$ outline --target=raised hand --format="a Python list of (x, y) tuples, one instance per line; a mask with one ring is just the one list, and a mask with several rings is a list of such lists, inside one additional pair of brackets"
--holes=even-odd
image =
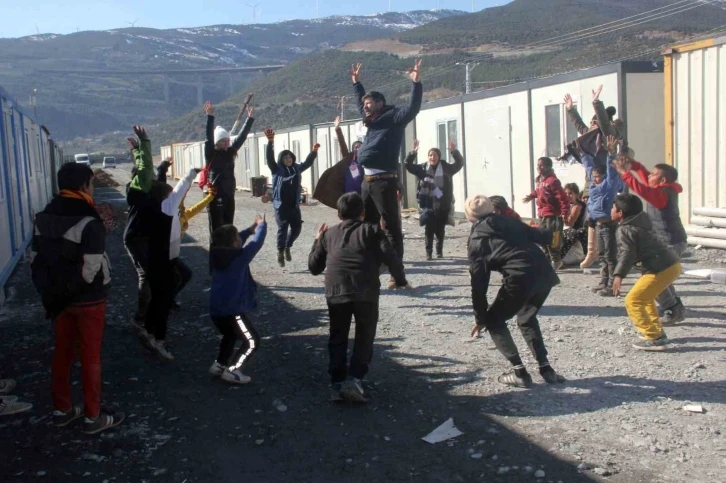
[(314, 145), (312, 149), (313, 152), (318, 152), (318, 151), (321, 146), (319, 143), (318, 143), (314, 144)]
[(266, 221), (265, 215), (263, 213), (262, 215), (258, 214), (255, 217), (254, 221), (254, 225), (257, 226)]
[(412, 152), (418, 152), (419, 146), (420, 144), (418, 139), (415, 139), (413, 142)]
[(270, 141), (274, 140), (275, 132), (273, 129), (268, 127), (268, 128), (265, 129), (264, 133), (268, 140)]
[(618, 140), (615, 136), (609, 135), (608, 137), (607, 135), (606, 145), (607, 151), (612, 155), (616, 153), (617, 151), (618, 144)]
[(569, 93), (565, 95), (564, 100), (565, 105), (567, 110), (571, 110), (573, 106), (573, 101), (571, 96)]
[(624, 154), (620, 154), (613, 162), (613, 166), (618, 172), (618, 173), (622, 175), (631, 171), (632, 163), (630, 159)]
[(340, 116), (337, 116), (334, 121), (334, 126), (336, 129), (340, 126), (341, 120), (340, 121)]
[(167, 161), (171, 167), (174, 163), (174, 161), (173, 157), (172, 157), (167, 160)]
[(362, 63), (352, 64), (350, 71), (351, 78), (353, 82), (354, 83), (358, 83), (360, 78), (360, 71), (362, 67)]
[(328, 230), (328, 228), (327, 224), (323, 223), (324, 224), (320, 225), (316, 231), (315, 239), (318, 240), (319, 240), (324, 233)]
[(593, 101), (597, 101), (598, 100), (603, 88), (603, 84), (599, 85), (597, 89), (592, 90), (592, 97)]
[(129, 144), (132, 149), (138, 149), (139, 147), (139, 143), (137, 139), (133, 137), (127, 137), (127, 140)]
[(453, 137), (449, 139), (449, 145), (448, 143), (449, 151), (453, 151), (456, 150), (457, 146), (457, 142), (456, 141)]
[(247, 105), (247, 114), (248, 118), (253, 118), (254, 116), (254, 106)]
[(210, 116), (213, 116), (215, 112), (215, 108), (210, 101), (206, 101), (204, 105), (205, 112)]
[(146, 131), (144, 127), (142, 126), (138, 126), (134, 125), (133, 128), (134, 132), (139, 139), (142, 140), (148, 139)]
[(416, 59), (415, 63), (413, 68), (408, 70), (408, 74), (412, 81), (416, 83), (420, 81), (420, 68), (422, 63), (422, 59)]

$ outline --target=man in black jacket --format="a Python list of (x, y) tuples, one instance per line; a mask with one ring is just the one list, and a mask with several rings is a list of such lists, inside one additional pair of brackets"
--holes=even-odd
[[(420, 81), (421, 60), (417, 60), (413, 69), (409, 69), (409, 76), (413, 82), (410, 103), (407, 107), (396, 107), (387, 105), (384, 95), (376, 91), (366, 92), (359, 79), (362, 64), (358, 63), (352, 67), (350, 71), (359, 111), (363, 117), (367, 132), (362, 145), (358, 151), (357, 158), (364, 171), (364, 180), (362, 186), (362, 196), (366, 212), (366, 221), (381, 225), (400, 258), (403, 259), (403, 238), (397, 194), (400, 148), (406, 125), (412, 121), (420, 111), (423, 91)], [(392, 276), (389, 282), (389, 288), (396, 286)]]
[[(551, 242), (552, 233), (533, 228), (511, 217), (494, 214), (494, 207), (486, 196), (478, 195), (465, 200), (465, 214), (473, 224), (469, 242), (468, 256), (470, 263), (472, 297), (476, 323), (472, 331), (472, 336), (478, 336), (483, 328), (489, 332), (497, 348), (512, 364), (514, 372), (501, 375), (497, 380), (503, 384), (516, 387), (531, 387), (532, 379), (526, 370), (507, 325), (507, 321), (516, 315), (516, 321), (528, 346), (538, 363), (540, 374), (547, 383), (561, 383), (565, 380), (550, 367), (537, 315), (553, 287), (559, 283), (559, 279), (541, 248)], [(504, 277), (502, 285), (493, 303), (489, 307), (487, 295), (492, 270), (500, 272)]]
[[(363, 390), (360, 380), (366, 375), (372, 357), (373, 345), (378, 319), (378, 308), (380, 291), (379, 268), (382, 262), (388, 266), (397, 287), (410, 287), (406, 281), (402, 261), (378, 226), (364, 222), (365, 212), (363, 200), (356, 192), (342, 195), (338, 202), (338, 215), (342, 222), (330, 229), (324, 224), (319, 226), (309, 259), (309, 270), (315, 276), (325, 271), (326, 298), (328, 303), (330, 323), (329, 350), (330, 360), (329, 371), (333, 389), (342, 399), (359, 402), (367, 402), (368, 398)], [(349, 368), (346, 362), (349, 331), (353, 315), (356, 321), (355, 342)]]
[[(110, 281), (110, 265), (105, 250), (106, 230), (93, 201), (93, 172), (89, 166), (68, 162), (62, 166), (57, 175), (60, 192), (35, 218), (31, 266), (32, 280), (39, 293), (48, 318), (53, 320), (55, 343), (52, 365), (53, 424), (57, 427), (64, 427), (85, 414), (84, 433), (94, 434), (118, 425), (124, 418), (123, 414), (102, 414), (100, 405), (101, 387), (101, 350), (105, 317), (106, 300)], [(71, 367), (80, 346), (84, 402), (84, 408), (72, 404), (70, 377)]]

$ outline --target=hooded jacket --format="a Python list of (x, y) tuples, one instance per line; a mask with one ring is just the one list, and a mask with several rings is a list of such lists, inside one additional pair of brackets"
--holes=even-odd
[[(276, 162), (274, 155), (274, 142), (269, 142), (267, 146), (266, 155), (267, 164), (272, 173), (273, 195), (273, 206), (278, 211), (281, 207), (292, 208), (299, 206), (302, 188), (301, 185), (301, 174), (311, 167), (317, 157), (317, 152), (312, 150), (303, 164), (297, 164), (295, 154), (289, 150), (284, 150), (279, 153)], [(293, 163), (290, 167), (285, 166), (283, 159), (287, 155), (291, 155)]]
[(551, 169), (549, 172), (536, 178), (536, 185), (535, 190), (529, 195), (535, 198), (539, 218), (550, 216), (561, 216), (569, 211), (569, 200), (559, 180)]
[(657, 237), (650, 219), (644, 211), (621, 221), (619, 230), (617, 231), (618, 253), (618, 262), (614, 272), (615, 276), (625, 278), (636, 263), (642, 264), (642, 274), (657, 274), (674, 265), (679, 259), (675, 252), (671, 249)]
[(141, 139), (139, 149), (133, 149), (135, 163), (136, 173), (127, 189), (127, 202), (129, 206), (128, 218), (124, 233), (124, 240), (126, 244), (135, 240), (148, 238), (150, 227), (143, 223), (138, 215), (143, 206), (150, 202), (148, 194), (152, 186), (154, 175), (154, 171), (150, 140), (146, 139)]
[(552, 233), (531, 227), (511, 217), (494, 214), (488, 214), (473, 224), (468, 244), (473, 305), (477, 324), (484, 325), (488, 306), (487, 294), (492, 271), (500, 272), (504, 278), (502, 288), (525, 298), (535, 293), (557, 285), (560, 281), (540, 246), (546, 246), (552, 242)]
[(328, 229), (313, 245), (308, 261), (309, 270), (315, 276), (325, 271), (326, 297), (329, 303), (366, 302), (376, 302), (380, 294), (379, 268), (382, 263), (389, 267), (390, 271), (398, 286), (407, 285), (402, 262), (385, 235), (379, 226), (356, 220), (346, 220)]
[(412, 83), (410, 105), (403, 107), (385, 106), (381, 112), (369, 117), (365, 114), (363, 98), (366, 92), (360, 81), (354, 84), (354, 91), (357, 101), (359, 111), (368, 129), (362, 145), (358, 151), (358, 162), (366, 169), (373, 169), (397, 174), (400, 155), (401, 145), (406, 125), (415, 119), (421, 108), (423, 89), (421, 82)]
[[(265, 240), (267, 229), (267, 222), (261, 222), (253, 232), (252, 228), (246, 229), (239, 233), (242, 243), (242, 248), (222, 247), (211, 246), (211, 257), (212, 277), (210, 295), (210, 315), (216, 317), (237, 315), (255, 308), (257, 304), (257, 285), (252, 276), (249, 265), (261, 248)], [(252, 240), (245, 246), (245, 242), (252, 235)]]
[(97, 304), (106, 300), (110, 279), (110, 263), (105, 251), (105, 241), (106, 231), (103, 222), (94, 207), (85, 200), (60, 196), (56, 196), (35, 218), (34, 235), (32, 241), (31, 266), (32, 280), (41, 297), (48, 318), (54, 319), (69, 306), (80, 306)]
[[(622, 191), (624, 185), (616, 169), (611, 165), (616, 156), (609, 156), (606, 162), (607, 170), (605, 179), (598, 185), (591, 182), (589, 188), (589, 197), (587, 202), (588, 212), (591, 219), (598, 220), (605, 218), (610, 219), (611, 215), (611, 209), (615, 198), (618, 192)], [(593, 155), (585, 154), (582, 159), (587, 175), (588, 179), (592, 180), (592, 171), (595, 165)]]
[(684, 190), (679, 183), (669, 183), (656, 187), (649, 187), (648, 182), (649, 171), (640, 163), (633, 161), (631, 170), (636, 172), (638, 177), (629, 172), (622, 175), (623, 182), (637, 195), (645, 201), (645, 210), (650, 218), (657, 236), (665, 243), (669, 245), (676, 245), (687, 242), (687, 235), (681, 221), (678, 203), (678, 195)]
[(214, 116), (207, 115), (206, 138), (204, 150), (206, 163), (209, 167), (209, 182), (216, 188), (218, 196), (233, 197), (236, 190), (236, 182), (234, 170), (235, 162), (238, 152), (244, 143), (250, 131), (255, 118), (247, 118), (245, 123), (241, 132), (226, 150), (219, 150), (215, 148), (215, 120)]
[[(439, 208), (440, 212), (435, 214), (438, 216), (448, 216), (454, 197), (453, 176), (459, 172), (463, 167), (464, 163), (464, 158), (458, 150), (453, 150), (451, 153), (454, 163), (449, 163), (443, 158), (439, 160), (439, 164), (442, 168), (444, 181), (444, 187), (442, 191), (442, 196), (439, 202)], [(407, 171), (417, 177), (419, 181), (417, 191), (417, 197), (421, 197), (421, 191), (426, 178), (433, 178), (438, 165), (435, 168), (428, 163), (415, 164), (418, 152), (412, 151), (407, 156), (405, 160), (405, 166)], [(419, 205), (427, 203), (419, 198)]]

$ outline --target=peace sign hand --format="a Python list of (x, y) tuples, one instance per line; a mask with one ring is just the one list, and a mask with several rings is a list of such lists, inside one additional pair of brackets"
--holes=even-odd
[(350, 71), (351, 76), (353, 83), (358, 83), (359, 81), (360, 75), (360, 71), (362, 67), (363, 63), (352, 64)]
[(420, 68), (422, 63), (422, 59), (416, 59), (415, 63), (413, 68), (408, 70), (408, 74), (412, 81), (416, 83), (420, 82)]

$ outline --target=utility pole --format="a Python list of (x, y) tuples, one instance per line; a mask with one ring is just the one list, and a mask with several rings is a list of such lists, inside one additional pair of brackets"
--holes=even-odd
[(343, 121), (344, 121), (345, 106), (344, 101), (345, 103), (345, 96), (341, 96), (340, 107), (340, 120)]
[(465, 93), (470, 95), (472, 85), (471, 74), (471, 70), (479, 63), (465, 62), (459, 62), (455, 65), (465, 65)]
[(34, 120), (37, 122), (37, 98), (36, 100), (37, 89), (33, 89), (30, 95), (29, 104), (29, 106), (33, 107)]

